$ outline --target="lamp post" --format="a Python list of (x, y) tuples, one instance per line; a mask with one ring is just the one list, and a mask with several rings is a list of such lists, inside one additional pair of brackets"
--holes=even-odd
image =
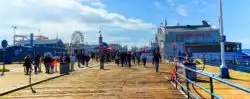
[[(34, 61), (35, 60), (35, 56), (34, 51), (35, 53), (34, 46), (34, 37), (33, 39), (34, 35), (32, 32), (30, 35), (30, 42), (32, 49), (32, 60)], [(29, 83), (32, 93), (36, 93), (36, 92), (33, 88), (31, 84), (32, 82), (31, 83), (32, 79), (31, 77), (32, 73), (32, 67), (31, 65), (29, 72), (30, 72), (29, 75)], [(28, 72), (28, 71), (27, 70), (27, 72)]]
[(16, 30), (17, 26), (12, 26), (14, 34), (13, 39), (13, 46), (15, 46), (16, 40)]
[(225, 60), (225, 37), (223, 33), (224, 32), (223, 29), (223, 17), (222, 12), (223, 14), (222, 9), (222, 0), (219, 0), (219, 18), (220, 16), (219, 20), (220, 28), (219, 26), (220, 30), (220, 38), (221, 52), (221, 60), (220, 71), (219, 76), (222, 78), (230, 78), (228, 68), (226, 65)]

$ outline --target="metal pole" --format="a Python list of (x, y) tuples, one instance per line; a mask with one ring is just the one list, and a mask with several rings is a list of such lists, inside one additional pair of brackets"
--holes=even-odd
[(13, 44), (15, 47), (16, 40), (15, 42), (16, 38), (16, 29), (17, 27), (16, 26), (12, 26), (14, 33), (13, 40)]
[[(214, 93), (213, 80), (210, 76), (209, 78), (210, 86), (210, 92), (213, 93)], [(211, 99), (214, 99), (214, 95), (211, 94)]]
[[(34, 38), (33, 40), (34, 35), (35, 34), (31, 33), (30, 38), (30, 42), (32, 49), (32, 63), (34, 60), (34, 56), (35, 58), (34, 53), (34, 40), (33, 42)], [(32, 82), (31, 83), (32, 79), (31, 77), (32, 71), (32, 65), (31, 65), (30, 69), (29, 72), (30, 70), (29, 79), (29, 83), (32, 93), (36, 93), (36, 92), (33, 88), (31, 84)], [(28, 72), (28, 71), (27, 70), (27, 72)]]
[[(220, 73), (220, 77), (223, 78), (229, 78), (229, 73), (228, 68), (225, 63), (225, 48), (224, 50), (225, 46), (225, 42), (223, 41), (220, 42), (221, 46), (221, 58)], [(219, 14), (220, 18), (219, 22), (220, 26), (220, 37), (221, 37), (225, 36), (223, 34), (224, 31), (223, 30), (223, 17), (222, 12), (223, 14), (222, 9), (222, 0), (219, 0)]]

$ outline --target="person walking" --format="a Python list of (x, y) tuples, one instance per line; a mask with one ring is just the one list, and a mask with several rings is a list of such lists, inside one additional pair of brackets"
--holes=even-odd
[[(38, 53), (35, 57), (35, 59), (34, 70), (36, 75), (40, 69), (39, 66), (40, 68), (40, 60), (41, 62), (40, 58), (41, 58), (39, 54)], [(39, 69), (39, 70), (38, 71), (38, 69)]]
[(98, 62), (100, 54), (98, 53), (96, 53), (95, 56), (96, 62)]
[(141, 58), (143, 62), (143, 66), (146, 67), (147, 57), (145, 51), (141, 56)]
[(69, 55), (67, 54), (66, 53), (64, 62), (68, 64), (70, 64), (70, 62), (71, 60)]
[(38, 68), (38, 72), (41, 73), (42, 71), (42, 65), (43, 59), (42, 61), (43, 57), (44, 56), (40, 56), (40, 59)]
[(55, 59), (55, 69), (54, 67), (56, 73), (57, 71), (58, 73), (58, 59), (59, 61), (58, 55)]
[(156, 72), (159, 72), (159, 64), (161, 60), (161, 56), (158, 50), (157, 49), (153, 56), (154, 65)]
[(89, 54), (85, 54), (86, 66), (87, 67), (88, 67), (90, 59), (90, 58)]
[(104, 52), (101, 52), (100, 55), (100, 69), (104, 69), (105, 56)]
[(74, 71), (74, 67), (76, 60), (76, 55), (74, 53), (71, 57), (71, 64), (70, 67), (71, 65), (70, 70), (72, 73)]
[(95, 58), (95, 56), (94, 52), (91, 52), (91, 60), (93, 61)]
[(125, 63), (125, 57), (126, 59), (125, 52), (121, 52), (120, 59), (121, 57), (121, 66), (123, 67)]
[(134, 52), (133, 51), (132, 56), (133, 64), (136, 65), (136, 56)]
[(191, 63), (193, 61), (192, 57), (192, 53), (190, 48), (189, 47), (186, 53), (186, 61), (187, 63)]
[(125, 57), (124, 61), (126, 66), (128, 66), (128, 52), (126, 52), (124, 53)]
[(81, 55), (81, 61), (82, 65), (85, 65), (85, 60), (86, 62), (85, 58), (85, 54), (84, 51)]
[(118, 66), (119, 66), (120, 58), (120, 53), (118, 51), (115, 56), (115, 62), (117, 65)]
[(76, 56), (77, 60), (79, 69), (81, 66), (81, 62), (82, 58), (81, 60), (81, 54), (79, 53), (78, 52)]
[(141, 58), (141, 53), (139, 52), (137, 52), (136, 55), (137, 60), (137, 64), (140, 65), (140, 61), (141, 59), (140, 56)]
[(131, 67), (131, 62), (132, 56), (130, 52), (128, 52), (127, 55), (127, 62), (130, 69)]
[(30, 56), (31, 55), (27, 55), (25, 58), (23, 66), (24, 66), (26, 70), (25, 75), (29, 75), (31, 72), (32, 66), (31, 68), (32, 62), (32, 60)]
[(47, 55), (45, 56), (43, 62), (44, 60), (45, 70), (48, 75), (50, 72), (50, 67), (52, 59), (50, 55)]
[(50, 73), (54, 73), (54, 70), (56, 66), (56, 58), (54, 58), (56, 57), (52, 58), (51, 64), (50, 67), (51, 65), (50, 72)]

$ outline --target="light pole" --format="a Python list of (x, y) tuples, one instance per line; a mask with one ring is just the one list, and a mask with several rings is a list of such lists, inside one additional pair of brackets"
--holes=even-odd
[[(35, 59), (35, 56), (34, 51), (35, 53), (34, 44), (34, 37), (33, 39), (34, 35), (32, 32), (30, 35), (30, 42), (32, 49), (32, 61), (36, 60)], [(29, 75), (29, 83), (32, 93), (36, 93), (36, 92), (33, 88), (31, 84), (32, 82), (31, 83), (32, 79), (31, 77), (32, 73), (32, 67), (31, 65), (29, 72), (30, 72)], [(28, 72), (28, 71), (27, 70), (27, 72)]]
[(13, 41), (13, 46), (15, 46), (16, 40), (15, 42), (16, 38), (16, 29), (17, 27), (16, 26), (12, 26), (14, 32)]
[(223, 33), (224, 32), (223, 29), (223, 17), (222, 12), (223, 14), (222, 9), (222, 0), (219, 0), (219, 15), (220, 19), (219, 17), (220, 31), (220, 38), (221, 52), (221, 60), (220, 71), (219, 76), (222, 78), (230, 78), (228, 68), (226, 65), (225, 60), (225, 37)]

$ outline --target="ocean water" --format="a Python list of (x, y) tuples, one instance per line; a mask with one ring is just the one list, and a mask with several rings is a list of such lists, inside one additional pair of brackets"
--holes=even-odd
[(250, 55), (250, 49), (243, 49), (243, 51), (242, 49), (243, 53), (245, 53), (249, 55)]

